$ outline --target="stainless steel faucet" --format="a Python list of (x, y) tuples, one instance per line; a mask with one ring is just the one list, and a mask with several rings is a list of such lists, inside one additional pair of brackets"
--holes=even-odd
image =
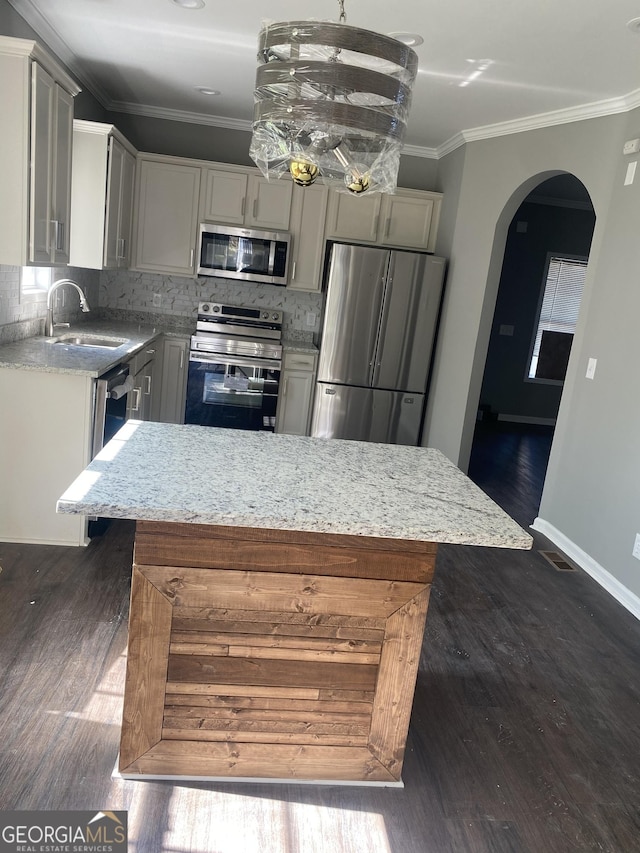
[(77, 283), (69, 279), (61, 279), (54, 282), (48, 292), (47, 297), (47, 314), (45, 324), (45, 337), (53, 337), (55, 326), (53, 316), (53, 295), (56, 290), (63, 285), (68, 284), (73, 286), (78, 292), (80, 299), (80, 304), (81, 310), (85, 313), (90, 311), (90, 307), (84, 293)]

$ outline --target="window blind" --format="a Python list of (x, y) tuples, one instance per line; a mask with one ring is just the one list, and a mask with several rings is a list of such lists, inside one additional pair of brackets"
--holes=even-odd
[(547, 331), (574, 334), (578, 316), (586, 272), (586, 261), (573, 260), (552, 256), (549, 263), (541, 309), (533, 349), (528, 378), (545, 378), (537, 376), (538, 362), (543, 332)]

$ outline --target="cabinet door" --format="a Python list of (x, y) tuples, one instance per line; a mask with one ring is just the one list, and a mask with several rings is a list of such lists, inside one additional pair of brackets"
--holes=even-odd
[(142, 400), (141, 407), (141, 419), (146, 421), (151, 420), (151, 413), (153, 409), (153, 398), (156, 392), (155, 383), (156, 369), (156, 361), (154, 357), (152, 361), (148, 362), (143, 369), (141, 383), (141, 396)]
[(297, 435), (308, 435), (314, 382), (314, 374), (308, 371), (290, 370), (284, 370), (283, 375), (277, 414), (276, 432)]
[[(311, 417), (311, 408), (316, 375), (317, 353), (309, 352), (294, 352), (284, 352), (282, 377), (276, 419), (276, 432), (298, 435), (308, 435)], [(305, 193), (310, 188), (304, 188)]]
[(193, 275), (197, 227), (200, 178), (200, 168), (171, 162), (157, 162), (149, 160), (141, 160), (139, 165), (140, 175), (137, 216), (136, 269), (187, 275)]
[(140, 354), (131, 362), (130, 367), (134, 383), (132, 391), (128, 394), (127, 405), (127, 419), (132, 418), (138, 420), (150, 420), (152, 411), (156, 357), (155, 356), (156, 348), (154, 344), (150, 349)]
[(247, 174), (208, 169), (205, 174), (206, 178), (205, 201), (203, 213), (203, 219), (232, 224), (244, 225), (247, 188)]
[(119, 215), (125, 148), (112, 136), (109, 141), (107, 181), (106, 215), (104, 249), (104, 268), (114, 268), (118, 266), (119, 256)]
[(29, 242), (29, 262), (47, 264), (51, 261), (51, 222), (53, 171), (53, 117), (56, 85), (52, 77), (34, 61), (31, 66), (32, 73), (31, 131), (30, 213)]
[(249, 179), (248, 188), (248, 202), (245, 214), (245, 225), (275, 230), (288, 231), (290, 224), (291, 201), (293, 185), (291, 181), (286, 179), (269, 181), (262, 177), (251, 175)]
[(326, 237), (353, 241), (376, 243), (378, 236), (378, 228), (381, 200), (381, 194), (377, 193), (360, 197), (335, 191), (330, 191), (327, 218)]
[(54, 92), (55, 96), (52, 143), (53, 176), (52, 199), (52, 222), (53, 228), (51, 252), (51, 262), (61, 264), (69, 264), (70, 236), (71, 178), (72, 143), (73, 133), (73, 97), (56, 84)]
[(379, 240), (384, 244), (433, 251), (432, 241), (435, 244), (435, 237), (431, 240), (431, 229), (434, 211), (434, 199), (429, 197), (422, 197), (404, 196), (400, 194), (385, 196), (382, 206), (381, 220), (383, 224)]
[(190, 338), (176, 338), (164, 337), (160, 397), (157, 412), (157, 420), (164, 423), (184, 423), (184, 417), (189, 356)]
[(128, 268), (130, 259), (130, 245), (135, 167), (135, 159), (117, 139), (111, 137), (109, 141), (106, 214), (104, 268)]
[(117, 265), (122, 268), (129, 268), (131, 260), (131, 238), (133, 218), (133, 205), (136, 159), (130, 152), (125, 150), (123, 159), (119, 209)]
[(292, 262), (290, 268), (288, 288), (293, 289), (318, 292), (321, 288), (325, 241), (324, 236), (324, 229), (328, 196), (328, 188), (324, 185), (316, 185), (303, 188), (296, 188), (292, 202), (291, 225), (293, 240)]

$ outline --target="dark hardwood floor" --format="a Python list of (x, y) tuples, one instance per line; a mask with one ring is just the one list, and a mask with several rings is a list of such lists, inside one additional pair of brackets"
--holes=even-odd
[(469, 466), (469, 476), (516, 520), (525, 528), (533, 522), (537, 514), (553, 437), (553, 427), (528, 425), (490, 420), (477, 422)]
[[(126, 628), (133, 525), (119, 521), (84, 549), (0, 544), (0, 809), (128, 809), (131, 851), (138, 853), (489, 853), (568, 853), (572, 851), (640, 852), (640, 624), (582, 571), (558, 572), (535, 550), (528, 552), (454, 546), (440, 547), (404, 768), (404, 789), (284, 784), (133, 782), (111, 777), (117, 756), (125, 660)], [(537, 512), (532, 452), (525, 441), (515, 441), (519, 480), (499, 485), (495, 453), (487, 449), (486, 488), (528, 525)], [(472, 474), (481, 482), (482, 467), (476, 458)]]

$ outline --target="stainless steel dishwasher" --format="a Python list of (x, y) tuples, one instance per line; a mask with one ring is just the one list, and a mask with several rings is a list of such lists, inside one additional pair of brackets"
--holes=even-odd
[(126, 422), (127, 402), (127, 397), (133, 388), (133, 379), (129, 376), (129, 364), (119, 364), (96, 380), (92, 448), (92, 459)]

